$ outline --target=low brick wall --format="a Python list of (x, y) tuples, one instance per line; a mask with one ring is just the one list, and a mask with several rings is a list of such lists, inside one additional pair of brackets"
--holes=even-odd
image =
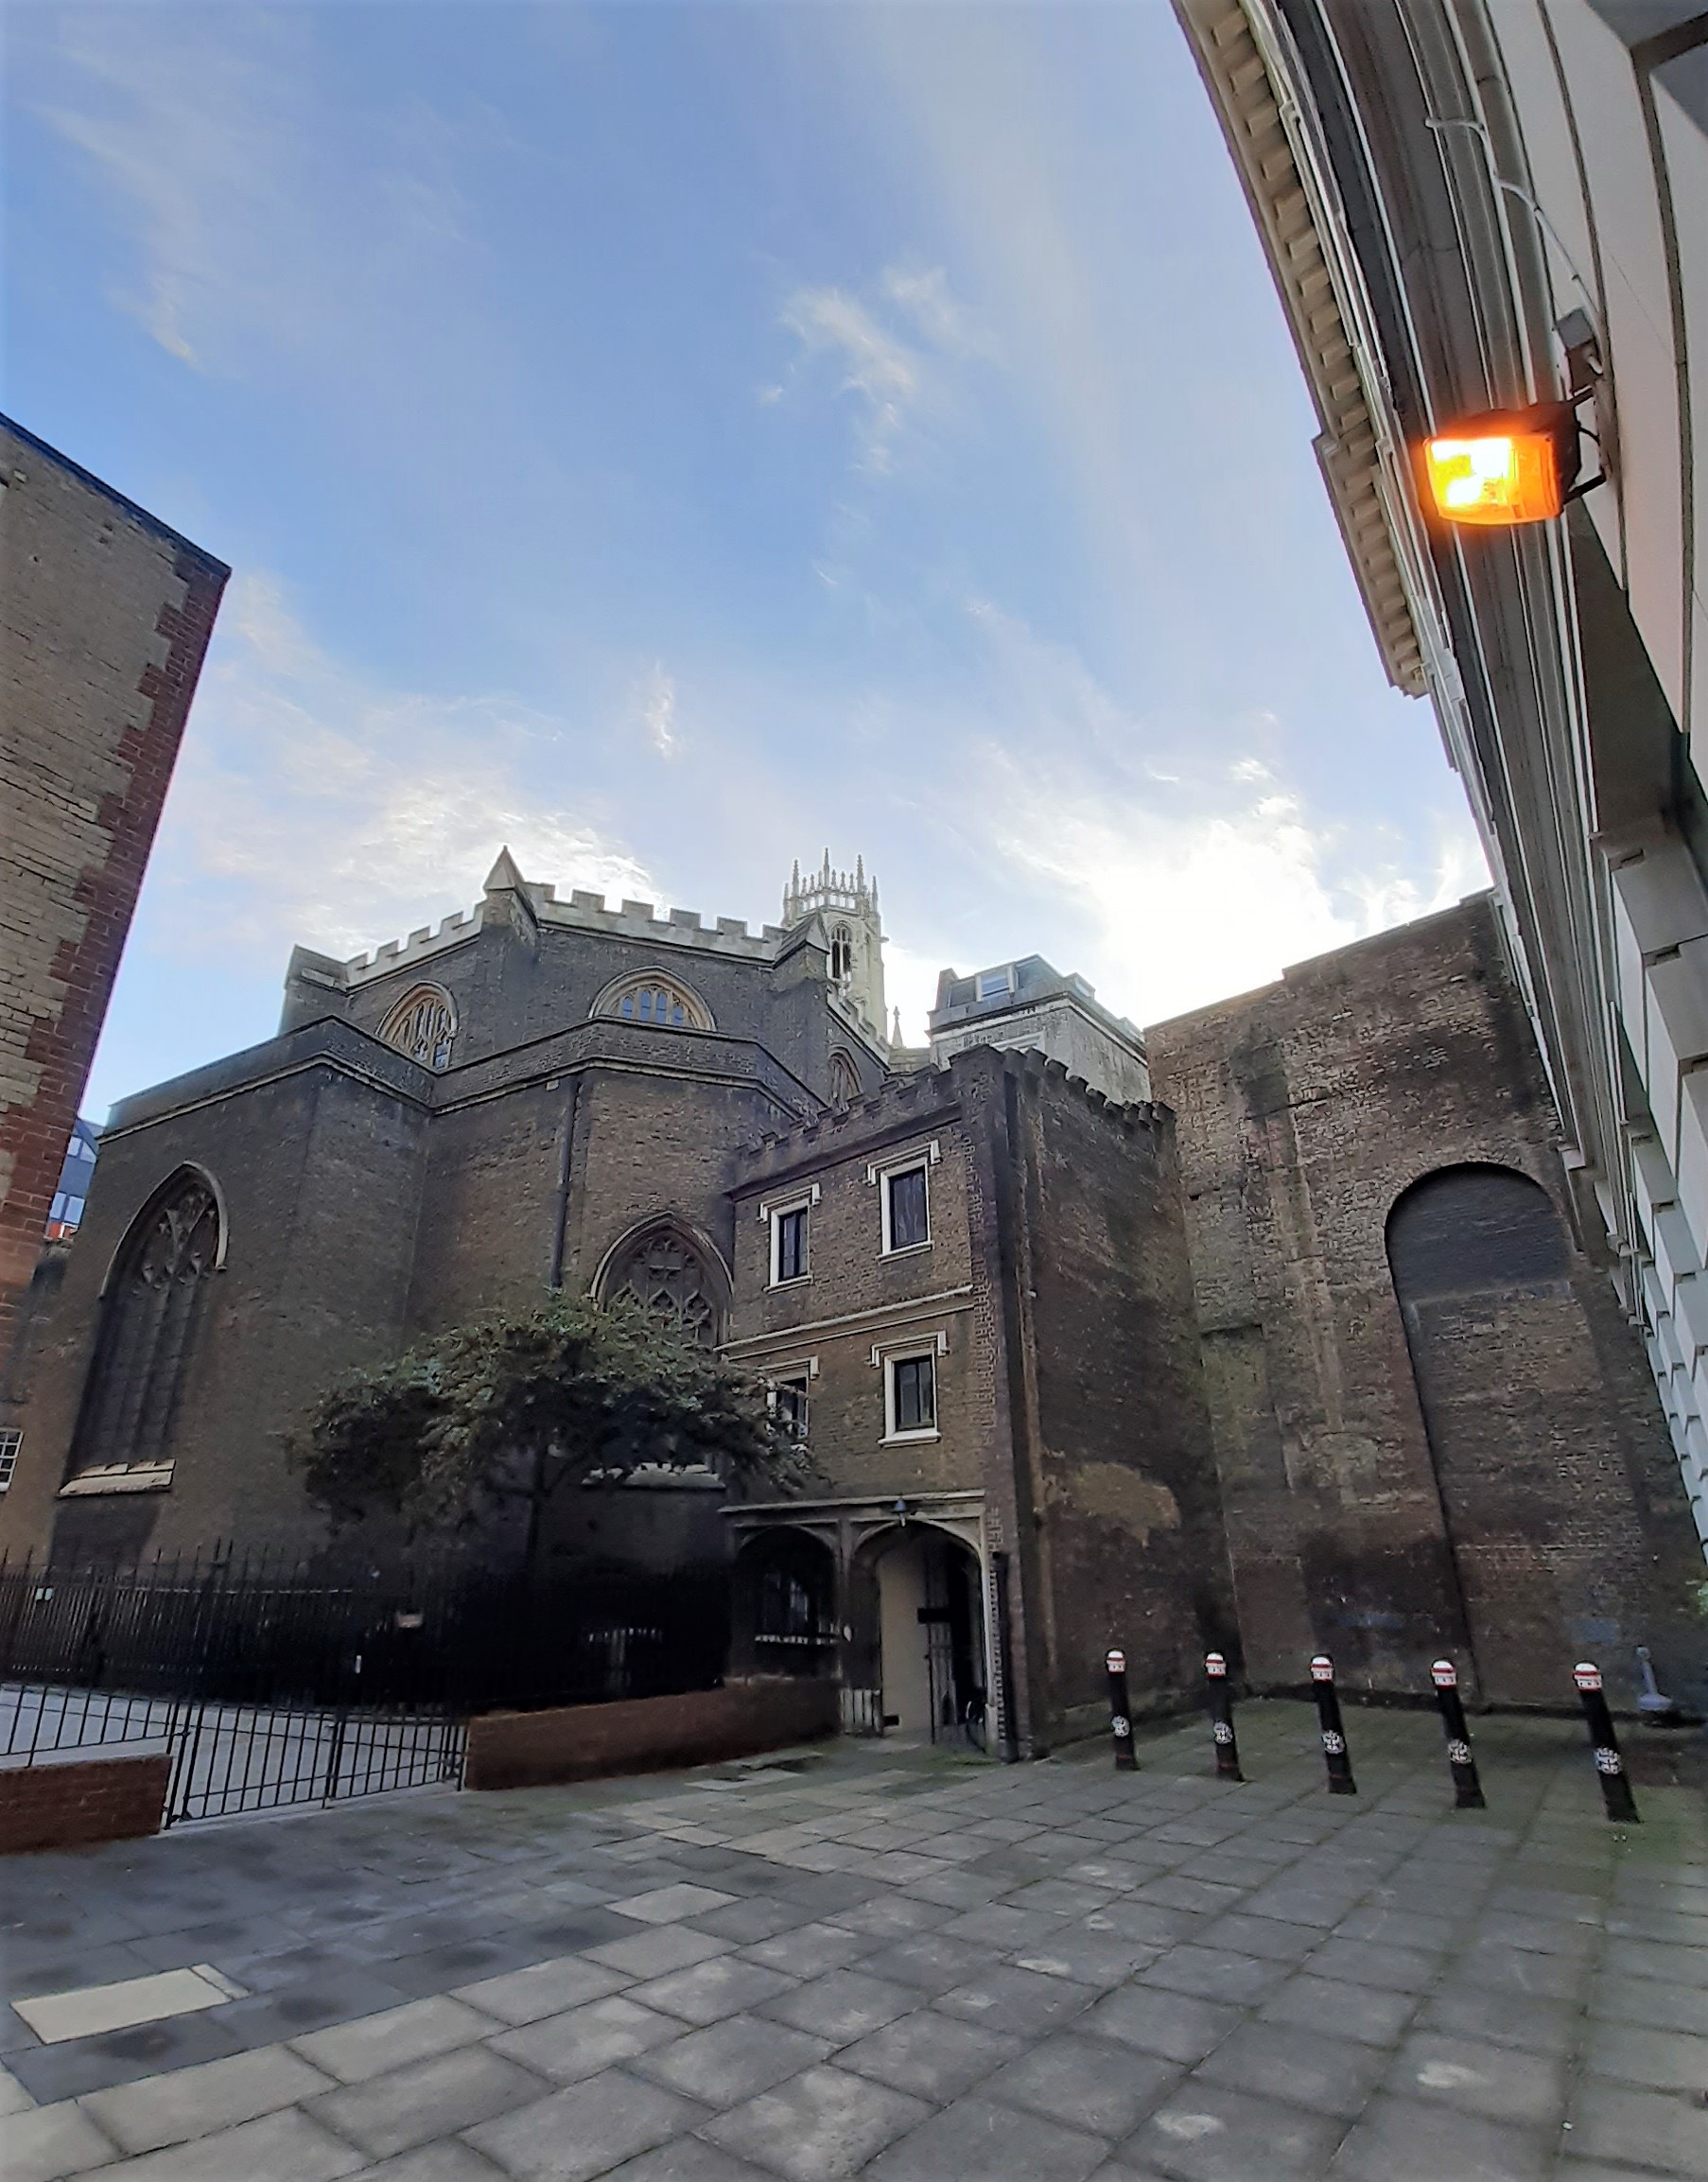
[(776, 1677), (732, 1683), (719, 1689), (524, 1713), (505, 1712), (478, 1717), (469, 1725), (464, 1777), (466, 1788), (491, 1790), (550, 1784), (721, 1760), (774, 1749), (835, 1732), (839, 1718), (838, 1688), (830, 1682)]
[(171, 1757), (162, 1754), (0, 1769), (0, 1854), (65, 1847), (153, 1835), (160, 1828), (169, 1779)]

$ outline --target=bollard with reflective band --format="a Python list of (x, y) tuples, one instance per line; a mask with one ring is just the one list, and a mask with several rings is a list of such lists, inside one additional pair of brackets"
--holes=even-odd
[(1608, 1820), (1621, 1823), (1641, 1823), (1636, 1807), (1605, 1697), (1600, 1670), (1594, 1663), (1582, 1662), (1574, 1668), (1574, 1677), (1587, 1722), (1595, 1764), (1599, 1777)]
[(1137, 1770), (1125, 1671), (1125, 1652), (1112, 1648), (1106, 1655), (1115, 1767), (1119, 1770)]
[(1455, 1794), (1455, 1808), (1485, 1808), (1486, 1805), (1472, 1747), (1454, 1663), (1443, 1658), (1433, 1663), (1431, 1671), (1447, 1740), (1447, 1754)]
[(1357, 1793), (1334, 1684), (1334, 1671), (1331, 1657), (1320, 1653), (1311, 1660), (1312, 1685), (1317, 1709), (1330, 1793), (1351, 1794)]
[(1215, 1754), (1217, 1777), (1243, 1783), (1245, 1777), (1240, 1766), (1234, 1727), (1226, 1657), (1218, 1652), (1206, 1654), (1206, 1669), (1209, 1691), (1209, 1705)]

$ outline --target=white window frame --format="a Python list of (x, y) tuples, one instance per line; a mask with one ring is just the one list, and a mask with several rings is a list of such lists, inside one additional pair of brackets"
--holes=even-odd
[[(948, 1336), (945, 1331), (933, 1335), (872, 1349), (871, 1363), (882, 1370), (884, 1430), (882, 1443), (886, 1445), (935, 1440), (941, 1438), (941, 1377), (937, 1360), (948, 1353)], [(898, 1428), (897, 1423), (896, 1366), (927, 1358), (932, 1363), (932, 1423), (929, 1426)]]
[[(975, 974), (975, 1002), (985, 1003), (1011, 995), (1015, 988), (1012, 965)], [(990, 990), (985, 990), (987, 981), (1000, 980), (1000, 985), (993, 985)]]
[(24, 1436), (21, 1428), (0, 1428), (0, 1494), (9, 1491), (14, 1475)]
[(766, 1389), (767, 1412), (776, 1417), (778, 1409), (777, 1393), (783, 1385), (805, 1384), (806, 1403), (800, 1443), (806, 1445), (810, 1439), (813, 1383), (820, 1375), (819, 1356), (813, 1355), (771, 1366), (763, 1374)]
[[(782, 1198), (761, 1202), (758, 1217), (767, 1225), (767, 1287), (772, 1288), (799, 1285), (810, 1280), (812, 1246), (810, 1211), (820, 1200), (820, 1187), (817, 1183)], [(781, 1220), (792, 1213), (806, 1213), (808, 1216), (804, 1236), (804, 1264), (802, 1272), (784, 1279), (781, 1274)]]
[[(929, 1250), (932, 1246), (934, 1227), (929, 1169), (941, 1161), (940, 1142), (934, 1139), (923, 1146), (915, 1146), (882, 1162), (875, 1162), (866, 1169), (866, 1181), (879, 1187), (880, 1217), (880, 1255), (886, 1258)], [(926, 1215), (926, 1235), (922, 1241), (897, 1247), (892, 1240), (891, 1186), (893, 1179), (916, 1168), (925, 1174)]]

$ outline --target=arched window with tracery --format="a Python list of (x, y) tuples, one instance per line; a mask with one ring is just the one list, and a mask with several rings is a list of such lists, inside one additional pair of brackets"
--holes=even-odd
[(844, 1052), (839, 1050), (832, 1053), (830, 1059), (830, 1095), (833, 1105), (845, 1106), (862, 1095), (862, 1088), (858, 1072), (851, 1058)]
[(830, 969), (833, 981), (845, 985), (851, 978), (853, 968), (853, 938), (848, 925), (838, 925), (833, 933), (830, 955)]
[(651, 1229), (623, 1246), (613, 1258), (601, 1285), (605, 1298), (626, 1293), (635, 1296), (651, 1312), (681, 1330), (690, 1339), (706, 1347), (715, 1346), (722, 1332), (723, 1284), (702, 1253), (679, 1230), (668, 1225)]
[(205, 1177), (187, 1169), (172, 1179), (137, 1219), (118, 1254), (104, 1300), (96, 1351), (73, 1451), (73, 1471), (149, 1468), (169, 1464), (185, 1379), (208, 1304), (210, 1277), (220, 1262), (220, 1214), (214, 1190)]
[(437, 986), (424, 985), (412, 988), (395, 1005), (383, 1022), (379, 1035), (383, 1041), (423, 1066), (441, 1072), (448, 1066), (457, 1027), (455, 1006), (448, 993)]
[(657, 971), (613, 986), (602, 997), (598, 1012), (626, 1021), (667, 1027), (708, 1030), (713, 1027), (711, 1016), (704, 1003), (682, 982)]

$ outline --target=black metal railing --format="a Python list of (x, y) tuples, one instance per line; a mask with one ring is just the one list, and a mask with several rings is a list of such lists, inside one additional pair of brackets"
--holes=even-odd
[(728, 1600), (722, 1572), (674, 1572), (667, 1578), (583, 1569), (532, 1581), (445, 1556), (375, 1566), (218, 1551), (114, 1569), (0, 1562), (0, 1765), (33, 1765), (80, 1755), (169, 1750), (173, 1772), (166, 1822), (420, 1785), (459, 1775), (464, 1721), (474, 1713), (666, 1694), (716, 1685), (724, 1670)]

